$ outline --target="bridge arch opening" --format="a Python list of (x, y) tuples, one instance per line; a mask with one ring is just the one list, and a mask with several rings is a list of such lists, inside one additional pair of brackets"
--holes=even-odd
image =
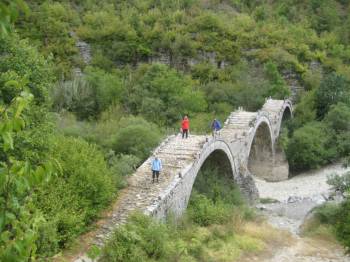
[(228, 201), (234, 205), (241, 204), (242, 200), (239, 187), (235, 182), (233, 169), (232, 164), (226, 152), (220, 149), (216, 149), (206, 159), (198, 172), (194, 182), (190, 196), (189, 203), (191, 205), (196, 196), (199, 194), (203, 195), (211, 200), (215, 203), (216, 201), (223, 200)]
[(250, 148), (248, 160), (248, 169), (252, 175), (269, 181), (273, 181), (273, 163), (274, 165), (273, 156), (273, 147), (271, 133), (269, 126), (266, 122), (261, 122), (256, 130), (254, 138)]
[(285, 180), (289, 178), (289, 165), (283, 148), (281, 144), (280, 139), (284, 134), (282, 133), (287, 132), (288, 134), (288, 122), (292, 117), (292, 112), (290, 107), (287, 105), (284, 109), (280, 125), (278, 137), (275, 142), (274, 162), (273, 173), (271, 181), (281, 181)]
[(292, 118), (292, 112), (290, 107), (288, 106), (286, 106), (283, 112), (282, 119), (282, 123)]

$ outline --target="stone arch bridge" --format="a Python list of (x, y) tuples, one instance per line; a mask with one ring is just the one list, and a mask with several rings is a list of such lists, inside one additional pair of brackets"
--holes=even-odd
[(94, 240), (98, 244), (102, 244), (116, 226), (125, 222), (130, 213), (137, 210), (163, 220), (170, 213), (180, 215), (186, 209), (197, 174), (207, 159), (214, 154), (219, 154), (219, 158), (231, 167), (233, 182), (237, 183), (244, 194), (250, 199), (256, 198), (258, 194), (252, 175), (271, 181), (278, 181), (288, 178), (288, 164), (277, 142), (283, 120), (292, 116), (292, 103), (288, 100), (279, 100), (267, 99), (262, 109), (257, 112), (247, 112), (240, 109), (231, 113), (217, 137), (213, 138), (209, 135), (190, 135), (188, 139), (183, 139), (178, 135), (173, 135), (166, 138), (154, 151), (162, 161), (163, 167), (159, 183), (152, 184), (150, 170), (151, 157), (144, 162), (128, 180), (129, 186), (122, 191), (115, 206), (98, 231)]

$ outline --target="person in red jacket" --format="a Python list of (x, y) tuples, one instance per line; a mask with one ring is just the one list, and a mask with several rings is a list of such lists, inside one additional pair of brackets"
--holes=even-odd
[(188, 115), (185, 115), (182, 121), (181, 127), (182, 129), (182, 137), (183, 139), (186, 135), (186, 138), (188, 138), (189, 124), (189, 120), (187, 116)]

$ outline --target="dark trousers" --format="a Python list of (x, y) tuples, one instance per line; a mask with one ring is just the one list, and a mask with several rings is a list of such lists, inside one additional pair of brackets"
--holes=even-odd
[(186, 135), (186, 138), (188, 138), (188, 129), (183, 129), (182, 132), (182, 137), (183, 139)]
[(161, 172), (153, 170), (152, 171), (152, 177), (153, 183), (155, 178), (157, 179), (157, 183), (158, 182), (159, 174)]

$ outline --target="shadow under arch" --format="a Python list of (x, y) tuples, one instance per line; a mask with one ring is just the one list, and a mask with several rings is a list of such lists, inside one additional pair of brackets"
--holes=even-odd
[(274, 144), (274, 165), (272, 174), (272, 177), (268, 180), (273, 181), (280, 181), (285, 180), (289, 178), (289, 164), (286, 155), (282, 146), (280, 142), (281, 134), (281, 133), (288, 124), (286, 123), (293, 117), (292, 113), (292, 109), (290, 105), (287, 104), (284, 108), (283, 111), (281, 119), (279, 125), (277, 137)]
[(243, 203), (244, 195), (243, 195), (234, 175), (234, 168), (226, 152), (220, 149), (216, 149), (207, 157), (199, 169), (193, 184), (191, 192), (189, 198), (189, 204), (191, 204), (191, 199), (193, 199), (197, 193), (204, 195), (208, 198), (215, 202), (218, 200), (224, 200), (235, 205), (239, 205)]
[(248, 152), (248, 169), (252, 175), (267, 180), (273, 180), (273, 169), (274, 159), (273, 142), (271, 129), (267, 121), (261, 121), (256, 128), (254, 137)]
[(292, 118), (293, 114), (292, 116), (292, 108), (291, 110), (290, 106), (286, 106), (284, 109), (282, 116), (282, 123)]

